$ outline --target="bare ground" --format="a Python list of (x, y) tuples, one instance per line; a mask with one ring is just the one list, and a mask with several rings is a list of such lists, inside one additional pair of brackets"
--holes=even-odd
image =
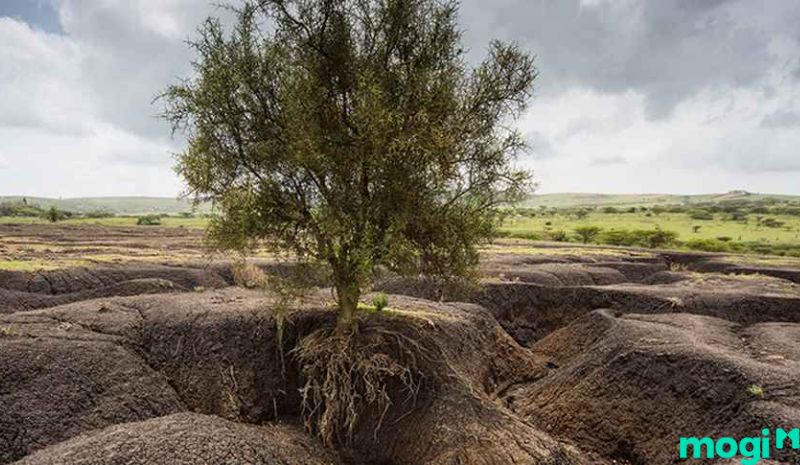
[[(800, 269), (789, 263), (730, 256), (504, 242), (487, 249), (482, 267), (485, 277), (478, 287), (440, 285), (434, 280), (384, 277), (375, 289), (390, 292), (390, 309), (379, 314), (362, 313), (359, 334), (346, 346), (365, 363), (345, 366), (359, 399), (347, 408), (359, 418), (349, 429), (320, 430), (320, 420), (340, 406), (331, 397), (308, 403), (317, 379), (309, 367), (307, 343), (333, 327), (335, 316), (324, 281), (303, 303), (281, 310), (270, 293), (235, 288), (229, 263), (219, 257), (205, 257), (197, 231), (160, 228), (0, 226), (0, 253), (17, 261), (47, 260), (55, 270), (0, 271), (0, 463), (51, 464), (173, 463), (182, 464), (523, 464), (669, 464), (677, 462), (678, 436), (753, 436), (763, 427), (800, 427)], [(291, 268), (260, 259), (255, 262), (269, 273), (287, 274)], [(772, 463), (799, 464), (797, 450), (773, 456)], [(335, 352), (313, 353), (326, 363), (342, 363)]]

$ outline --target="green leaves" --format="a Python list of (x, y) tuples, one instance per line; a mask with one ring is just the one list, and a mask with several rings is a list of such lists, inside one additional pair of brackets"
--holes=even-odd
[(330, 263), (337, 282), (365, 286), (378, 265), (406, 274), (468, 275), (478, 260), (476, 245), (493, 236), (498, 217), (496, 208), (515, 199), (531, 188), (530, 174), (513, 168), (513, 160), (526, 147), (521, 135), (507, 128), (526, 106), (537, 74), (531, 57), (514, 44), (491, 43), (486, 61), (472, 71), (465, 63), (457, 21), (457, 1), (437, 0), (263, 0), (247, 2), (238, 10), (238, 23), (228, 32), (215, 20), (206, 20), (193, 44), (197, 54), (194, 77), (165, 90), (166, 118), (189, 138), (189, 147), (178, 158), (177, 168), (196, 197), (215, 201), (217, 212), (208, 236), (220, 248), (246, 248), (258, 240), (301, 257)]

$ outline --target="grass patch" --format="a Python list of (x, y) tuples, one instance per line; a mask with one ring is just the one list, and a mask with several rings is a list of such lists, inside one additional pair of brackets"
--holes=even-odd
[[(691, 211), (653, 213), (652, 209), (636, 208), (624, 211), (609, 208), (590, 210), (553, 210), (529, 211), (510, 215), (500, 229), (501, 234), (510, 238), (550, 240), (557, 236), (559, 242), (586, 242), (602, 244), (681, 249), (716, 252), (727, 252), (800, 257), (800, 215), (773, 213), (759, 214), (753, 213), (741, 214), (714, 213)], [(666, 242), (651, 240), (658, 231), (668, 234)], [(590, 230), (594, 232), (590, 236), (585, 233)]]
[[(136, 227), (139, 220), (139, 216), (115, 216), (117, 217), (99, 218), (73, 218), (58, 222), (57, 225), (91, 225), (125, 227)], [(201, 217), (193, 217), (189, 218), (177, 217), (160, 217), (160, 226), (165, 227), (179, 227), (200, 229), (204, 229), (208, 224), (208, 219)], [(52, 224), (44, 219), (36, 217), (20, 217), (0, 216), (0, 224)]]
[(90, 266), (91, 262), (87, 260), (79, 259), (74, 260), (60, 260), (56, 262), (44, 260), (0, 260), (0, 270), (29, 272), (48, 271), (73, 267)]

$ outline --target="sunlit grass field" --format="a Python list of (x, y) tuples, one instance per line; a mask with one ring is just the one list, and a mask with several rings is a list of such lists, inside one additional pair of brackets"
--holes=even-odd
[(716, 239), (724, 237), (736, 242), (760, 242), (770, 244), (800, 244), (800, 217), (785, 215), (758, 215), (764, 218), (771, 218), (784, 223), (782, 227), (774, 228), (758, 224), (757, 215), (748, 214), (746, 223), (727, 219), (724, 214), (715, 214), (713, 220), (693, 220), (688, 213), (665, 213), (646, 215), (646, 212), (634, 213), (605, 213), (593, 212), (582, 218), (566, 213), (537, 214), (534, 218), (518, 216), (509, 218), (500, 230), (509, 235), (520, 237), (557, 231), (563, 231), (572, 235), (577, 227), (596, 226), (606, 230), (630, 230), (659, 228), (677, 233), (679, 240), (684, 241), (699, 239)]
[[(105, 218), (77, 218), (60, 221), (56, 224), (65, 225), (97, 225), (122, 227), (137, 226), (138, 217), (130, 216), (117, 216)], [(167, 227), (205, 228), (208, 222), (207, 218), (199, 217), (186, 218), (178, 217), (165, 217), (160, 220), (160, 226)], [(50, 224), (46, 219), (35, 217), (14, 217), (0, 216), (0, 223), (7, 224)], [(151, 227), (149, 226), (140, 226), (143, 227)]]
[[(539, 214), (535, 217), (513, 216), (506, 220), (501, 228), (502, 232), (510, 236), (523, 237), (557, 231), (573, 234), (576, 228), (584, 226), (596, 226), (606, 230), (630, 230), (659, 228), (677, 233), (679, 240), (686, 241), (696, 239), (717, 239), (721, 237), (727, 237), (736, 242), (759, 242), (775, 244), (800, 244), (800, 217), (785, 215), (764, 215), (786, 224), (778, 228), (773, 228), (758, 224), (756, 215), (748, 215), (746, 223), (725, 219), (723, 214), (716, 214), (713, 220), (695, 220), (685, 213), (664, 213), (648, 216), (644, 212), (630, 213), (601, 213), (593, 212), (582, 218), (566, 213)], [(57, 224), (77, 225), (90, 224), (125, 227), (137, 226), (138, 217), (118, 216), (106, 218), (79, 218), (60, 221)], [(161, 227), (205, 228), (208, 222), (208, 218), (200, 217), (187, 218), (177, 217), (166, 217), (161, 219)], [(41, 218), (19, 217), (0, 217), (0, 223), (37, 224), (48, 224), (47, 220)]]

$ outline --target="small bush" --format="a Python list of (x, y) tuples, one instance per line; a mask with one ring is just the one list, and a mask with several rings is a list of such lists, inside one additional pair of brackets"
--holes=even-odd
[(620, 246), (635, 246), (653, 248), (660, 248), (671, 244), (675, 242), (677, 238), (677, 234), (671, 231), (667, 231), (657, 229), (653, 230), (615, 230), (607, 231), (597, 237), (599, 242), (604, 244)]
[(552, 231), (550, 234), (550, 238), (552, 241), (559, 242), (567, 242), (568, 240), (568, 236), (566, 232), (562, 230), (558, 230), (556, 231)]
[(731, 247), (728, 243), (714, 239), (694, 239), (696, 240), (685, 241), (682, 245), (692, 250), (714, 252), (724, 252), (731, 251)]
[(785, 225), (785, 222), (776, 220), (772, 218), (768, 218), (764, 220), (763, 219), (762, 224), (765, 226), (771, 228), (780, 228)]
[(232, 264), (231, 269), (233, 277), (233, 281), (235, 285), (246, 288), (263, 288), (267, 286), (268, 282), (267, 276), (264, 271), (251, 263), (240, 261)]
[(602, 230), (600, 227), (594, 226), (583, 226), (575, 229), (575, 232), (579, 237), (584, 244), (594, 241)]
[(44, 218), (48, 220), (49, 222), (53, 223), (67, 219), (71, 217), (72, 213), (60, 210), (53, 206), (43, 214)]
[(372, 304), (376, 312), (380, 312), (387, 308), (389, 303), (388, 297), (385, 293), (381, 292), (376, 295), (373, 299)]
[(695, 220), (709, 221), (714, 219), (714, 217), (712, 213), (705, 211), (695, 211), (690, 214), (690, 217)]
[(158, 215), (148, 215), (139, 217), (137, 221), (137, 225), (146, 226), (154, 226), (161, 225), (161, 217)]
[(115, 214), (111, 212), (102, 210), (96, 210), (87, 212), (83, 215), (85, 218), (96, 219), (106, 218), (110, 218), (115, 216)]

